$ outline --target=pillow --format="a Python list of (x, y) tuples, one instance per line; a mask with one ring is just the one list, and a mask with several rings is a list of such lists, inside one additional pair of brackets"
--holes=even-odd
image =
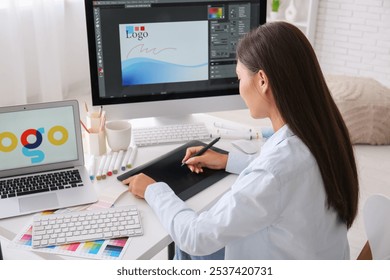
[(379, 145), (390, 144), (390, 89), (384, 86), (375, 80), (370, 78), (360, 77), (354, 77), (339, 75), (327, 75), (326, 78), (329, 89), (339, 110), (342, 115), (350, 134), (351, 140), (353, 144), (366, 144)]

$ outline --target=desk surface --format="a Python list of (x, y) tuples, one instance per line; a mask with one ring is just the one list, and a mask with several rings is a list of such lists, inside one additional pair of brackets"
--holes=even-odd
[[(122, 259), (151, 259), (158, 253), (169, 245), (172, 241), (169, 235), (162, 226), (152, 210), (144, 200), (135, 198), (132, 194), (126, 192), (115, 201), (115, 206), (128, 205), (136, 205), (140, 211), (144, 230), (144, 235), (139, 237), (133, 237)], [(7, 243), (23, 230), (29, 223), (31, 225), (32, 215), (27, 215), (18, 217), (0, 220), (0, 235), (5, 259), (68, 259), (73, 257), (61, 255), (7, 248)], [(230, 188), (236, 178), (236, 175), (230, 175), (186, 201), (191, 208), (199, 212), (208, 208), (225, 192)], [(145, 147), (139, 148), (135, 163), (135, 167), (147, 162), (172, 150), (182, 144), (176, 144), (174, 145), (164, 145)], [(94, 186), (99, 193), (110, 191), (120, 192), (127, 188), (118, 181), (115, 176), (111, 176), (104, 180), (94, 181)], [(204, 121), (207, 125), (211, 124), (215, 121), (221, 121), (221, 119), (215, 116), (201, 114), (196, 116), (197, 120)], [(223, 139), (214, 146), (229, 151), (234, 149), (229, 140)], [(131, 123), (134, 127), (141, 126), (147, 126), (144, 120), (137, 120)]]

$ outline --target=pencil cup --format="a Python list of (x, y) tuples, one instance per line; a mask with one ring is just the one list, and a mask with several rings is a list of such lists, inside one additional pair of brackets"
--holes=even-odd
[(98, 156), (102, 155), (106, 153), (106, 136), (104, 131), (102, 131), (98, 133), (88, 133), (86, 134), (87, 146), (87, 150), (90, 155)]
[(104, 125), (102, 118), (103, 112), (88, 112), (86, 118), (86, 126), (89, 128), (90, 132), (96, 133), (103, 128), (102, 125)]
[(117, 152), (121, 150), (127, 150), (130, 144), (131, 138), (131, 126), (130, 122), (123, 120), (118, 120), (114, 121), (106, 122), (105, 129), (107, 136), (107, 141), (108, 145), (112, 151)]

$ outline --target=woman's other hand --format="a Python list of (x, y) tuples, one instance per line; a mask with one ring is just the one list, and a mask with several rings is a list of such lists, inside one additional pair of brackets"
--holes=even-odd
[(155, 183), (156, 181), (150, 177), (142, 173), (135, 175), (128, 178), (121, 182), (127, 185), (128, 185), (128, 190), (137, 197), (140, 198), (144, 198), (147, 187), (151, 184)]

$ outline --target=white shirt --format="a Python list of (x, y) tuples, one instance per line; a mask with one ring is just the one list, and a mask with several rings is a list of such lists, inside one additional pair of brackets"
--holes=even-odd
[(350, 259), (346, 225), (338, 220), (336, 212), (326, 206), (326, 197), (322, 179), (317, 163), (305, 144), (285, 125), (266, 141), (259, 155), (248, 164), (249, 157), (242, 154), (229, 153), (226, 171), (240, 174), (230, 190), (226, 193), (207, 211), (198, 214), (191, 209), (163, 182), (158, 182), (149, 186), (145, 193), (145, 198), (156, 214), (179, 248), (192, 255), (207, 255), (225, 247), (225, 259)]

